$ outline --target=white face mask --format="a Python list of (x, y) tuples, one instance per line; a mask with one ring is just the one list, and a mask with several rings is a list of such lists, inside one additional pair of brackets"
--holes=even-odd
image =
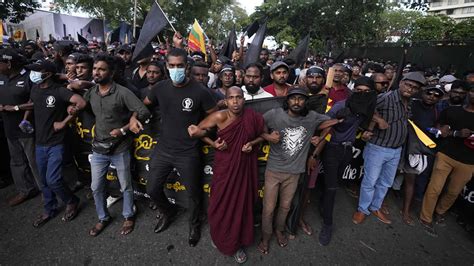
[(183, 82), (186, 76), (185, 73), (186, 68), (170, 68), (169, 70), (170, 78), (174, 83), (179, 84)]
[(30, 71), (30, 73), (29, 77), (32, 82), (36, 84), (39, 84), (43, 82), (44, 81), (43, 77), (42, 79), (43, 73), (35, 71)]

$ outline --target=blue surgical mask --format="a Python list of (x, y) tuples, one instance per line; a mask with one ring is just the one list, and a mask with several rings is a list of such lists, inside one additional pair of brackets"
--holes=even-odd
[(36, 84), (39, 84), (43, 82), (44, 81), (42, 77), (42, 75), (43, 73), (35, 71), (30, 71), (30, 73), (29, 77), (32, 82)]
[(185, 77), (185, 68), (170, 68), (169, 71), (170, 77), (173, 82), (173, 83), (178, 84), (182, 83), (184, 81)]

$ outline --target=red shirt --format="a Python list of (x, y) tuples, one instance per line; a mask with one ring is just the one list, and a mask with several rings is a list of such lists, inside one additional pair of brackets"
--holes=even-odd
[(328, 97), (332, 100), (331, 102), (331, 106), (336, 103), (343, 100), (347, 99), (351, 93), (350, 89), (347, 86), (343, 85), (337, 85), (329, 90), (329, 92)]
[[(263, 88), (265, 91), (271, 94), (276, 97), (277, 96), (275, 88), (274, 83), (271, 84)], [(286, 89), (287, 89), (292, 85), (287, 84), (285, 84)]]

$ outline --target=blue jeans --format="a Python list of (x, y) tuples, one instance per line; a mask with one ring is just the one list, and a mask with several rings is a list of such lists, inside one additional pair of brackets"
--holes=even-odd
[(361, 184), (358, 210), (364, 214), (369, 215), (371, 211), (375, 211), (379, 210), (388, 190), (392, 185), (395, 177), (400, 158), (402, 148), (389, 148), (376, 145), (368, 142), (364, 149), (363, 155), (364, 163), (364, 175)]
[(79, 201), (79, 200), (63, 182), (63, 178), (61, 173), (62, 169), (62, 165), (64, 148), (62, 144), (54, 146), (36, 146), (36, 159), (38, 171), (42, 184), (42, 188), (44, 204), (45, 214), (52, 216), (56, 215), (57, 203), (56, 195), (66, 204), (73, 204)]
[(99, 220), (109, 220), (110, 216), (107, 209), (105, 188), (106, 182), (106, 176), (108, 169), (111, 164), (116, 168), (119, 181), (123, 195), (123, 207), (122, 214), (124, 218), (129, 218), (133, 217), (133, 191), (130, 167), (130, 155), (128, 150), (121, 153), (110, 155), (104, 155), (94, 152), (93, 153), (91, 159), (91, 170), (92, 180), (91, 187)]

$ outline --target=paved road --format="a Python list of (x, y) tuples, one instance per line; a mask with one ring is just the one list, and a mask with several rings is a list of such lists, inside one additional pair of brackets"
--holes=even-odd
[[(122, 221), (120, 217), (121, 203), (113, 205), (110, 209), (111, 215), (115, 217), (114, 221), (100, 236), (93, 238), (88, 236), (88, 231), (96, 221), (96, 217), (93, 202), (86, 200), (84, 190), (78, 193), (82, 201), (82, 211), (74, 221), (66, 224), (60, 221), (61, 214), (39, 229), (33, 228), (32, 222), (41, 211), (41, 197), (37, 197), (19, 206), (11, 208), (6, 205), (6, 199), (14, 194), (14, 188), (11, 186), (0, 191), (0, 265), (24, 265), (31, 264), (40, 265), (63, 264), (86, 265), (123, 264), (146, 265), (150, 264), (205, 265), (234, 264), (233, 258), (222, 255), (210, 246), (209, 225), (204, 226), (202, 238), (197, 247), (192, 248), (187, 245), (188, 226), (184, 216), (180, 217), (168, 230), (160, 234), (154, 234), (155, 213), (147, 208), (147, 202), (140, 200), (136, 203), (139, 211), (135, 231), (127, 236), (121, 236), (119, 232)], [(335, 228), (333, 240), (328, 247), (321, 247), (317, 240), (317, 234), (310, 236), (300, 234), (285, 248), (281, 248), (272, 240), (269, 255), (261, 255), (256, 249), (256, 244), (248, 248), (248, 264), (271, 265), (303, 265), (322, 264), (365, 265), (369, 264), (450, 265), (474, 265), (474, 242), (463, 229), (457, 226), (453, 217), (448, 217), (448, 227), (439, 228), (439, 238), (433, 238), (427, 235), (420, 226), (410, 227), (403, 224), (398, 213), (398, 205), (391, 197), (388, 201), (394, 222), (392, 225), (385, 225), (370, 216), (362, 225), (352, 225), (351, 216), (357, 202), (342, 190), (338, 192), (335, 211)], [(317, 201), (315, 197), (308, 212), (307, 219), (313, 227), (319, 229), (321, 220), (316, 210)], [(256, 231), (256, 240), (260, 237), (259, 227)]]

